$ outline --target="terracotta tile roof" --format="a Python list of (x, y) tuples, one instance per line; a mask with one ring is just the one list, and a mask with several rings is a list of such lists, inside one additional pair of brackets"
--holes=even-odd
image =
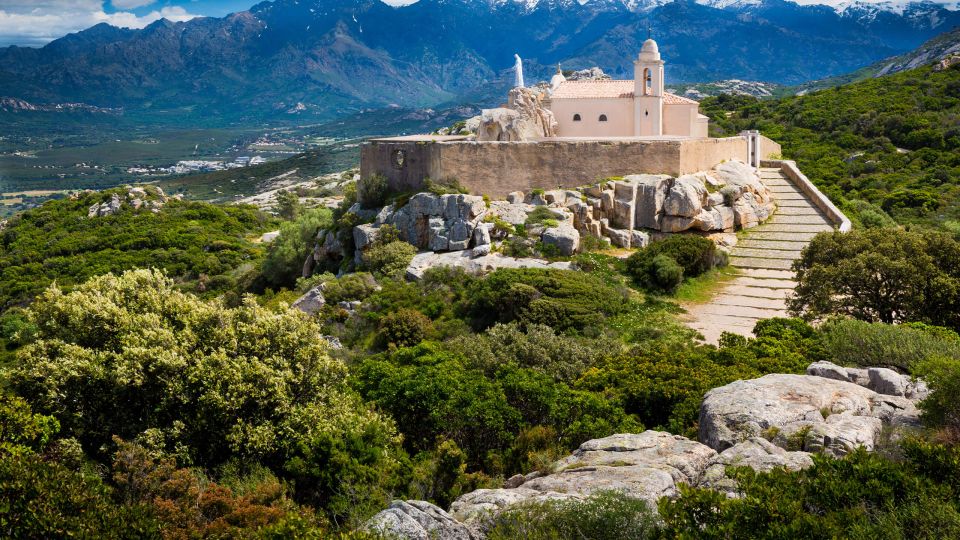
[[(578, 99), (601, 98), (632, 98), (634, 94), (634, 80), (579, 80), (577, 81), (565, 81), (550, 95), (551, 99)], [(697, 104), (696, 101), (670, 93), (664, 92), (664, 104)]]
[(673, 94), (668, 92), (664, 92), (664, 104), (698, 104), (698, 102), (694, 100)]
[(633, 96), (634, 81), (630, 80), (578, 80), (576, 81), (564, 81), (551, 95), (551, 99), (603, 98), (628, 98)]

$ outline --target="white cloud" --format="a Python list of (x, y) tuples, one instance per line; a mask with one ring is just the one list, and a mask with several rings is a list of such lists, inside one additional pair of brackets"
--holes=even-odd
[[(114, 26), (132, 28), (142, 28), (162, 18), (176, 22), (189, 20), (199, 16), (190, 13), (182, 7), (176, 6), (154, 10), (142, 16), (126, 11), (107, 13), (103, 10), (103, 3), (96, 0), (43, 0), (35, 1), (13, 0), (0, 0), (0, 46), (11, 44), (39, 46), (72, 32), (76, 32), (104, 22)], [(120, 0), (131, 2), (138, 0)]]
[(114, 8), (120, 10), (133, 9), (150, 5), (155, 3), (157, 0), (111, 0), (111, 3)]

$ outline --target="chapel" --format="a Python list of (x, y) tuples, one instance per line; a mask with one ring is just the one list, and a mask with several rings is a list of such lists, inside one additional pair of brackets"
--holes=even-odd
[(646, 39), (634, 64), (634, 80), (567, 80), (559, 69), (550, 82), (550, 90), (543, 103), (553, 114), (557, 123), (557, 136), (578, 138), (635, 137), (670, 138), (704, 138), (708, 136), (708, 118), (699, 113), (699, 102), (664, 91), (664, 62), (661, 58), (656, 40)]

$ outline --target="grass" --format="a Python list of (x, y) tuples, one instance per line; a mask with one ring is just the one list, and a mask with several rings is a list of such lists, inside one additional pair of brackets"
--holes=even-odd
[(723, 286), (734, 279), (739, 275), (739, 270), (731, 266), (723, 266), (725, 267), (716, 268), (705, 273), (698, 277), (686, 279), (678, 288), (674, 296), (674, 298), (680, 301), (697, 303), (706, 302), (716, 295)]

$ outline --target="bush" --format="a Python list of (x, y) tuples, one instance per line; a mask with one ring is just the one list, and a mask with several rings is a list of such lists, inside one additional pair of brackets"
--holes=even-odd
[(275, 198), (275, 210), (280, 217), (287, 220), (292, 220), (299, 216), (303, 208), (298, 196), (295, 192), (284, 190), (276, 191)]
[(960, 360), (960, 339), (955, 332), (947, 329), (919, 324), (892, 325), (881, 323), (869, 323), (852, 319), (833, 319), (825, 322), (820, 328), (822, 339), (831, 361), (843, 365), (855, 364), (864, 367), (880, 366), (894, 368), (911, 374), (919, 363), (933, 356), (941, 356)]
[(181, 462), (211, 469), (232, 460), (263, 461), (279, 476), (298, 482), (298, 495), (338, 519), (354, 518), (354, 509), (382, 504), (387, 499), (384, 486), (396, 464), (394, 425), (373, 412), (346, 385), (347, 367), (329, 357), (316, 325), (296, 311), (269, 312), (249, 298), (232, 310), (217, 301), (206, 302), (177, 290), (171, 280), (154, 271), (142, 270), (94, 278), (67, 295), (52, 286), (37, 299), (29, 314), (39, 329), (38, 339), (17, 352), (17, 363), (9, 373), (10, 385), (39, 412), (56, 417), (66, 435), (77, 438), (89, 454), (104, 460), (115, 435), (176, 456)]
[(335, 280), (327, 281), (323, 291), (326, 302), (332, 304), (336, 304), (340, 302), (363, 300), (367, 298), (380, 288), (371, 274), (363, 272), (358, 273), (348, 274)]
[(942, 428), (954, 440), (960, 443), (960, 402), (957, 398), (960, 394), (960, 357), (949, 358), (941, 356), (932, 356), (918, 363), (915, 367), (916, 374), (924, 379), (931, 391), (929, 396), (920, 403), (924, 422), (933, 427)]
[(418, 344), (426, 338), (432, 328), (431, 320), (417, 310), (409, 309), (400, 309), (385, 316), (380, 320), (380, 337), (384, 344), (400, 347), (409, 347)]
[(305, 261), (313, 250), (318, 232), (332, 226), (331, 210), (324, 208), (318, 208), (303, 212), (295, 221), (282, 223), (278, 237), (269, 245), (262, 267), (263, 275), (269, 283), (279, 286), (293, 286), (298, 278), (302, 276)]
[(382, 175), (378, 174), (362, 178), (357, 182), (356, 187), (357, 200), (363, 208), (373, 209), (374, 208), (379, 208), (385, 205), (389, 193), (387, 179)]
[(495, 517), (486, 537), (492, 540), (510, 540), (521, 538), (528, 540), (578, 540), (582, 539), (601, 540), (607, 539), (614, 540), (628, 539), (637, 540), (658, 538), (657, 521), (645, 500), (626, 495), (621, 492), (596, 492), (584, 500), (570, 499), (550, 500), (513, 507)]
[(960, 517), (951, 488), (941, 483), (952, 479), (927, 476), (908, 464), (891, 461), (860, 449), (842, 459), (814, 455), (814, 466), (803, 471), (790, 471), (780, 468), (765, 473), (746, 468), (732, 469), (743, 496), (731, 499), (713, 490), (680, 487), (681, 496), (675, 500), (661, 499), (659, 507), (664, 524), (664, 538), (766, 538), (773, 539), (818, 538), (956, 538), (960, 533)]
[(382, 244), (378, 243), (368, 249), (363, 255), (364, 264), (370, 271), (377, 275), (396, 279), (404, 277), (407, 268), (417, 251), (413, 245), (401, 240)]
[(500, 269), (479, 280), (472, 282), (468, 288), (465, 300), (465, 310), (473, 319), (475, 327), (479, 329), (487, 328), (497, 322), (507, 323), (515, 320), (522, 326), (530, 324), (542, 324), (552, 327), (555, 331), (582, 334), (599, 333), (606, 317), (624, 311), (627, 292), (609, 285), (596, 276), (576, 271), (537, 269)]
[(641, 285), (648, 288), (672, 291), (681, 283), (684, 277), (696, 277), (713, 268), (716, 260), (716, 246), (710, 239), (692, 235), (672, 235), (664, 240), (652, 243), (628, 257), (625, 264), (627, 273)]
[(809, 319), (817, 319), (832, 315), (844, 315), (870, 322), (896, 323), (913, 321), (960, 329), (960, 243), (948, 234), (929, 231), (905, 231), (890, 229), (868, 229), (846, 233), (821, 233), (802, 251), (801, 256), (794, 264), (798, 284), (788, 305), (791, 312)]

